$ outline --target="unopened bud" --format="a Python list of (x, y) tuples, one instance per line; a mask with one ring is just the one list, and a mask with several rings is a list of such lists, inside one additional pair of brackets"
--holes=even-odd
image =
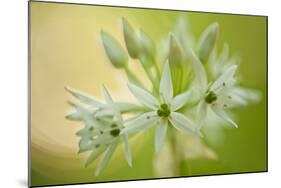
[(139, 55), (139, 40), (138, 36), (134, 30), (128, 22), (127, 22), (125, 18), (122, 18), (123, 29), (123, 33), (125, 42), (129, 55), (134, 59), (136, 59)]
[(112, 64), (117, 68), (122, 68), (127, 66), (128, 58), (127, 54), (121, 46), (116, 39), (115, 39), (109, 34), (103, 31), (101, 31), (101, 36), (104, 48), (105, 48), (105, 51)]
[(146, 59), (154, 59), (154, 58), (156, 51), (155, 46), (153, 41), (146, 33), (141, 30), (140, 31), (140, 39), (142, 55), (145, 55), (146, 57)]
[(170, 45), (169, 58), (169, 62), (173, 64), (178, 64), (182, 63), (183, 59), (183, 55), (182, 48), (180, 44), (173, 34), (171, 34), (170, 37)]
[(199, 57), (202, 62), (202, 63), (206, 63), (208, 60), (210, 55), (213, 50), (214, 49), (218, 34), (219, 26), (219, 24), (218, 23), (214, 23), (209, 26), (208, 27), (201, 35), (200, 40), (199, 38), (198, 49), (198, 53)]

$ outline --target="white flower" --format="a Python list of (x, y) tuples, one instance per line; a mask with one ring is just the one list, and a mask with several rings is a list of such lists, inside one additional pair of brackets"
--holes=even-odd
[(238, 66), (235, 64), (229, 64), (225, 69), (212, 83), (208, 83), (206, 72), (203, 66), (200, 61), (190, 48), (190, 53), (196, 73), (197, 77), (196, 82), (196, 90), (199, 94), (199, 100), (197, 116), (197, 120), (198, 128), (201, 129), (205, 122), (207, 115), (207, 111), (209, 107), (216, 114), (221, 118), (237, 128), (238, 126), (226, 112), (226, 109), (237, 106), (242, 105), (248, 104), (248, 100), (249, 102), (252, 97), (252, 100), (259, 100), (260, 96), (259, 94), (250, 89), (247, 89), (237, 86), (236, 80), (234, 77)]
[(197, 133), (192, 121), (182, 114), (176, 111), (187, 104), (191, 93), (190, 91), (180, 94), (173, 98), (173, 87), (170, 72), (169, 64), (166, 62), (160, 83), (159, 93), (160, 99), (158, 99), (148, 92), (134, 85), (129, 83), (128, 86), (133, 95), (144, 105), (150, 110), (130, 121), (126, 122), (125, 127), (121, 133), (127, 133), (140, 131), (152, 127), (156, 122), (157, 124), (155, 139), (155, 148), (157, 153), (160, 150), (164, 142), (168, 126), (170, 124), (180, 131), (191, 133)]
[[(237, 54), (230, 57), (229, 56), (229, 48), (228, 44), (224, 44), (223, 50), (222, 51), (219, 57), (216, 57), (216, 53), (213, 53), (208, 64), (208, 72), (210, 73), (210, 77), (213, 79), (217, 78), (222, 74), (231, 66), (236, 65), (238, 66), (240, 63), (240, 59), (238, 55)], [(238, 86), (238, 83), (237, 84), (230, 89), (229, 88), (229, 93), (233, 93), (231, 97), (233, 102), (227, 107), (238, 107), (248, 105), (248, 104), (257, 102), (261, 100), (261, 93), (258, 91), (254, 89), (245, 88), (245, 87)], [(238, 77), (237, 82), (240, 82), (239, 81), (240, 77)], [(239, 76), (238, 74), (236, 77)]]
[(199, 103), (198, 110), (198, 114), (199, 128), (200, 128), (204, 125), (207, 113), (207, 108), (210, 107), (217, 115), (237, 128), (238, 126), (225, 111), (226, 108), (230, 107), (233, 103), (234, 102), (232, 99), (233, 93), (230, 91), (233, 89), (235, 82), (234, 75), (237, 68), (237, 65), (232, 65), (219, 77), (209, 86), (206, 85), (206, 86), (202, 88), (201, 93), (201, 99)]
[(71, 104), (77, 111), (67, 116), (69, 119), (80, 120), (85, 123), (85, 127), (76, 134), (81, 137), (79, 145), (79, 153), (87, 151), (92, 150), (92, 152), (89, 157), (85, 165), (86, 167), (92, 163), (104, 150), (105, 152), (104, 156), (97, 166), (95, 174), (97, 176), (105, 168), (109, 161), (113, 153), (121, 140), (124, 142), (124, 146), (125, 156), (129, 165), (132, 166), (132, 159), (128, 141), (128, 136), (126, 133), (121, 135), (120, 133), (124, 126), (123, 118), (122, 118), (119, 107), (121, 106), (124, 108), (129, 107), (121, 103), (114, 103), (110, 95), (105, 87), (103, 87), (102, 90), (103, 95), (106, 101), (106, 104), (100, 103), (94, 99), (73, 91), (68, 88), (67, 90), (73, 95), (82, 101), (100, 108), (94, 110), (90, 110), (78, 105), (71, 103)]

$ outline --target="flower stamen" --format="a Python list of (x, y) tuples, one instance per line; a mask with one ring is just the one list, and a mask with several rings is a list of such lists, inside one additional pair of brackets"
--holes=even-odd
[(205, 102), (209, 104), (210, 104), (216, 101), (217, 99), (217, 95), (212, 91), (208, 92), (208, 93), (205, 98)]
[(167, 104), (161, 104), (159, 109), (157, 111), (158, 116), (163, 117), (168, 117), (170, 114), (170, 110)]
[(118, 136), (120, 133), (120, 129), (116, 128), (118, 129), (114, 129), (110, 131), (110, 134), (114, 137)]

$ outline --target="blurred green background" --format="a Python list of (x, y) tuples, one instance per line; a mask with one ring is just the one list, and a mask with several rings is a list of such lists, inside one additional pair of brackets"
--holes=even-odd
[[(131, 142), (131, 147), (133, 154), (133, 168), (128, 167), (124, 158), (121, 147), (114, 154), (107, 167), (100, 176), (94, 177), (95, 164), (86, 169), (82, 166), (88, 154), (77, 155), (79, 138), (74, 134), (81, 126), (76, 122), (71, 122), (63, 118), (69, 109), (67, 102), (69, 96), (63, 89), (66, 84), (100, 98), (100, 86), (104, 83), (109, 89), (115, 99), (126, 100), (133, 100), (126, 87), (127, 82), (124, 72), (113, 68), (106, 57), (100, 39), (100, 33), (102, 29), (112, 34), (125, 47), (122, 35), (121, 17), (125, 17), (134, 27), (141, 28), (146, 32), (157, 42), (167, 35), (174, 27), (176, 20), (179, 16), (186, 17), (189, 21), (191, 31), (197, 40), (202, 31), (212, 22), (218, 22), (220, 26), (218, 49), (222, 49), (224, 42), (229, 42), (231, 54), (236, 52), (243, 58), (240, 69), (243, 77), (243, 85), (260, 90), (262, 94), (262, 102), (235, 111), (239, 121), (239, 129), (226, 129), (224, 143), (217, 145), (213, 145), (205, 140), (206, 144), (210, 146), (218, 156), (216, 160), (200, 158), (188, 161), (182, 168), (182, 176), (265, 171), (267, 167), (267, 92), (267, 71), (266, 67), (267, 59), (266, 17), (186, 12), (94, 6), (36, 2), (30, 2), (31, 46), (31, 180), (32, 186), (54, 184), (64, 184), (139, 179), (156, 178), (162, 177), (154, 173), (153, 161), (154, 157), (153, 144), (153, 129), (134, 137)], [(133, 68), (139, 75), (143, 74), (137, 64)]]

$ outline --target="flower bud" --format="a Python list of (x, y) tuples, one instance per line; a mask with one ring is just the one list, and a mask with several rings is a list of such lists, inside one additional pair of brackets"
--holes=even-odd
[(140, 37), (141, 49), (142, 55), (145, 55), (147, 59), (152, 59), (153, 61), (156, 53), (156, 51), (155, 46), (153, 41), (152, 40), (146, 33), (141, 30), (140, 31)]
[(129, 55), (134, 59), (136, 59), (139, 55), (139, 39), (136, 33), (131, 26), (126, 20), (125, 18), (122, 18), (123, 29), (123, 33), (125, 42)]
[(183, 59), (183, 54), (182, 49), (180, 44), (173, 34), (171, 34), (170, 37), (170, 45), (169, 58), (169, 62), (172, 64), (178, 64), (182, 63)]
[(114, 39), (111, 35), (103, 31), (101, 31), (101, 36), (105, 51), (112, 64), (117, 68), (123, 68), (127, 66), (128, 58), (127, 54), (118, 42), (118, 41)]
[(198, 53), (199, 57), (202, 62), (202, 63), (206, 63), (208, 60), (210, 55), (213, 50), (214, 49), (218, 34), (219, 24), (217, 23), (213, 23), (202, 33), (198, 43)]

